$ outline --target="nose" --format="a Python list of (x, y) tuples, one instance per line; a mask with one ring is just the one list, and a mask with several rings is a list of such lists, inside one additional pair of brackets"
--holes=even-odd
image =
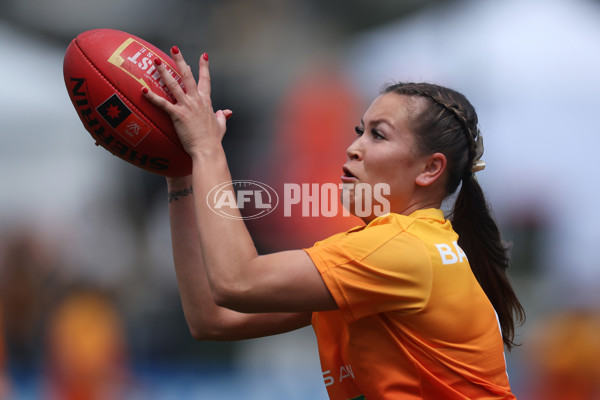
[(360, 145), (360, 137), (355, 140), (348, 147), (346, 151), (346, 153), (348, 160), (361, 160), (363, 157), (363, 152)]

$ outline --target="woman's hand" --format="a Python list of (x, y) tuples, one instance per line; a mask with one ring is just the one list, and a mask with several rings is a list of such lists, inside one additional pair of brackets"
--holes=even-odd
[(171, 118), (180, 140), (187, 153), (193, 158), (200, 156), (205, 151), (210, 151), (220, 145), (226, 129), (226, 119), (231, 116), (232, 111), (228, 110), (213, 111), (210, 95), (211, 89), (208, 62), (208, 55), (204, 53), (199, 62), (199, 79), (197, 84), (189, 67), (177, 47), (173, 47), (170, 52), (181, 75), (184, 86), (187, 90), (184, 91), (158, 58), (153, 61), (162, 79), (175, 98), (175, 104), (161, 97), (144, 87), (142, 91), (146, 98), (168, 114)]

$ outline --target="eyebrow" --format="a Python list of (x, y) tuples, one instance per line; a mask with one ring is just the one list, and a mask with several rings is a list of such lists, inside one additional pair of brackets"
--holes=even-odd
[[(387, 120), (382, 118), (380, 118), (372, 121), (371, 122), (374, 126), (384, 123), (389, 126), (393, 128), (395, 127)], [(365, 121), (361, 118), (360, 122), (363, 127), (365, 126), (364, 122)]]

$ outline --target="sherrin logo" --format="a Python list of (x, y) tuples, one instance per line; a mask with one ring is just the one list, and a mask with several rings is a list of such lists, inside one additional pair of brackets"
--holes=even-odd
[[(227, 218), (248, 220), (263, 217), (273, 212), (279, 203), (279, 197), (273, 188), (266, 184), (252, 180), (235, 180), (222, 183), (212, 188), (207, 195), (207, 203), (210, 209), (217, 214)], [(241, 216), (235, 212), (236, 208), (240, 210)]]
[(96, 109), (105, 121), (131, 145), (135, 148), (150, 132), (152, 128), (126, 106), (116, 93), (115, 93), (100, 105)]

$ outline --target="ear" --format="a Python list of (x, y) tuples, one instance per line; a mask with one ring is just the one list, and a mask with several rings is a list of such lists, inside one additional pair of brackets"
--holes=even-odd
[(420, 186), (430, 186), (439, 179), (445, 170), (447, 165), (447, 160), (445, 155), (441, 153), (434, 153), (426, 158), (423, 168), (419, 174), (415, 179), (415, 183)]

